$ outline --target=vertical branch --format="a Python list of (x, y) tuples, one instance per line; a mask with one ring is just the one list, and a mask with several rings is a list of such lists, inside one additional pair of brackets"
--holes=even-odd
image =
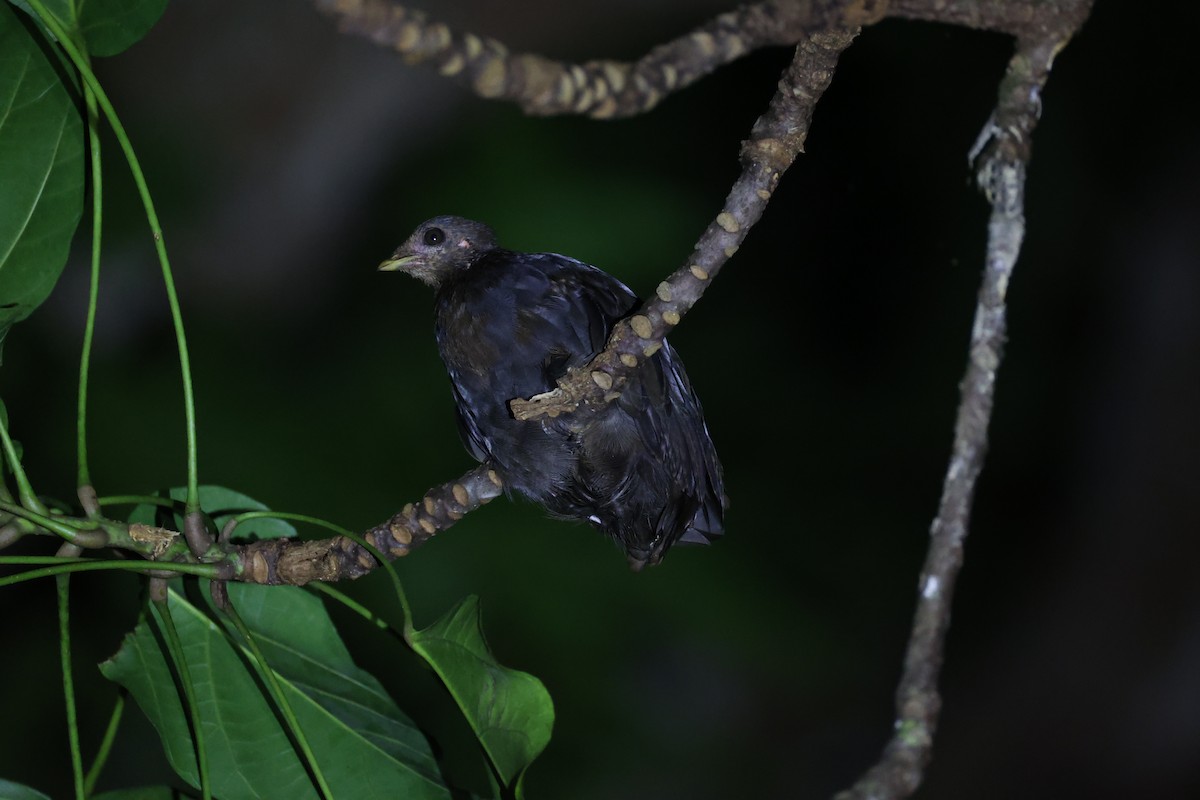
[(882, 756), (850, 789), (837, 795), (837, 800), (878, 800), (908, 797), (918, 788), (931, 755), (941, 704), (938, 688), (954, 586), (963, 562), (963, 552), (975, 488), (988, 445), (987, 433), (993, 408), (996, 375), (1001, 362), (1006, 330), (1006, 293), (1026, 229), (1023, 212), (1026, 166), (1030, 152), (1030, 137), (1040, 114), (1040, 91), (1048, 77), (1053, 58), (1071, 32), (1062, 38), (1046, 37), (1035, 41), (1021, 40), (1000, 87), (997, 106), (971, 153), (978, 165), (977, 180), (991, 205), (985, 267), (971, 334), (967, 369), (962, 383), (952, 453), (945, 476), (938, 512), (931, 526), (929, 550), (919, 581), (919, 595), (902, 675), (897, 691), (895, 731)]

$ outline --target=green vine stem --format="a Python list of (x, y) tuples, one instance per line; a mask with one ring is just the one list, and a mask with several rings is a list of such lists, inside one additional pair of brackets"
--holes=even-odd
[(125, 695), (123, 691), (118, 694), (111, 714), (96, 755), (86, 775), (84, 782), (84, 789), (85, 795), (90, 797), (111, 751), (125, 707)]
[[(0, 418), (0, 444), (3, 448), (3, 459), (7, 460), (11, 472), (17, 485), (18, 496), (22, 509), (39, 514), (45, 514), (49, 512), (37, 496), (20, 463), (15, 446), (10, 436), (4, 421)], [(5, 503), (1, 510), (20, 516), (13, 507)]]
[(175, 507), (177, 501), (167, 497), (148, 495), (115, 495), (97, 498), (97, 502), (99, 506), (118, 505), (152, 505), (169, 509)]
[(0, 578), (0, 588), (27, 581), (69, 573), (108, 570), (132, 571), (151, 575), (173, 573), (214, 579), (219, 577), (220, 570), (216, 565), (165, 563), (113, 560), (85, 559), (67, 559), (57, 556), (35, 557), (0, 557), (0, 566), (13, 565), (35, 566), (44, 565), (41, 569), (33, 569)]
[[(76, 800), (85, 800), (84, 780), (71, 657), (69, 605), (69, 592), (70, 578), (69, 574), (60, 574), (56, 578), (62, 678), (69, 746), (75, 796)], [(77, 555), (78, 549), (71, 545), (64, 545), (64, 549), (74, 553), (61, 553), (65, 555)]]
[(197, 439), (194, 394), (182, 315), (160, 223), (139, 161), (126, 132), (112, 104), (87, 62), (86, 57), (72, 41), (67, 32), (55, 17), (48, 12), (42, 0), (28, 0), (30, 6), (67, 54), (87, 86), (94, 93), (96, 102), (111, 127), (125, 157), (144, 207), (160, 264), (174, 328), (179, 355), (184, 397), (187, 443), (187, 498), (185, 502), (188, 518), (199, 513), (199, 503), (197, 455)]
[(82, 547), (93, 548), (102, 547), (109, 543), (108, 535), (99, 528), (99, 523), (92, 520), (80, 520), (72, 518), (57, 518), (49, 516), (49, 512), (44, 509), (40, 511), (32, 511), (27, 508), (0, 501), (0, 510), (24, 521), (59, 536), (66, 541)]
[(98, 300), (103, 219), (103, 174), (101, 162), (101, 146), (98, 121), (99, 117), (95, 92), (85, 84), (84, 95), (87, 118), (91, 173), (92, 217), (92, 237), (91, 270), (87, 314), (80, 363), (77, 414), (77, 487), (92, 486), (88, 461), (86, 428), (86, 416), (91, 356)]
[(169, 595), (164, 591), (162, 598), (154, 600), (155, 616), (164, 635), (168, 651), (177, 671), (192, 728), (200, 788), (204, 800), (211, 800), (212, 796), (208, 767), (207, 754), (200, 715), (199, 707), (182, 643), (170, 613), (169, 602)]
[(237, 613), (235, 607), (231, 604), (223, 610), (244, 641), (250, 652), (254, 664), (260, 676), (268, 687), (278, 709), (317, 784), (323, 800), (333, 800), (334, 796), (321, 770), (300, 724), (275, 672), (269, 665), (250, 630)]

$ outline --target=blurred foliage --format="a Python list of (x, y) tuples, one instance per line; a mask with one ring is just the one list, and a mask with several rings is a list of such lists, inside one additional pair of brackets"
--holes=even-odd
[(0, 346), (12, 325), (26, 318), (48, 297), (65, 265), (68, 247), (83, 209), (83, 126), (67, 87), (61, 82), (53, 63), (39, 45), (38, 37), (31, 36), (16, 11), (6, 4), (0, 5), (0, 109), (0, 173), (6, 177), (0, 184)]

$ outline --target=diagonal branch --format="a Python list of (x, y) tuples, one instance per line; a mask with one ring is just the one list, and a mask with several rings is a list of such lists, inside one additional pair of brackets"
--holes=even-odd
[(763, 213), (781, 177), (802, 150), (816, 104), (830, 84), (839, 54), (849, 46), (857, 32), (844, 31), (816, 34), (799, 45), (766, 112), (758, 119), (741, 151), (742, 171), (731, 189), (721, 210), (700, 237), (687, 261), (657, 287), (655, 296), (615, 327), (604, 350), (587, 365), (562, 377), (554, 391), (533, 398), (512, 400), (511, 407), (517, 420), (582, 412), (614, 400), (639, 364), (659, 349), (664, 338), (700, 297)]
[[(376, 558), (363, 546), (343, 535), (328, 539), (311, 541), (275, 539), (258, 542), (231, 550), (229, 579), (256, 583), (301, 585), (317, 580), (330, 582), (358, 578), (374, 570), (378, 565)], [(363, 538), (390, 559), (403, 557), (441, 531), (447, 529), (466, 514), (489, 502), (502, 492), (502, 483), (498, 475), (484, 464), (471, 470), (458, 479), (430, 489), (417, 504), (410, 503), (387, 521), (363, 533)]]
[[(78, 551), (110, 549), (133, 553), (159, 563), (206, 564), (216, 568), (215, 580), (272, 584), (303, 585), (313, 581), (334, 582), (362, 577), (380, 566), (377, 559), (367, 548), (345, 535), (318, 540), (268, 539), (245, 544), (230, 544), (224, 535), (199, 555), (193, 552), (182, 531), (138, 523), (124, 523), (97, 516), (74, 518), (62, 516), (38, 524), (38, 515), (31, 515), (33, 521), (23, 529), (12, 523), (0, 527), (0, 549), (25, 533), (59, 536)], [(432, 488), (416, 503), (409, 503), (388, 520), (362, 533), (361, 537), (390, 560), (404, 556), (479, 507), (491, 501), (503, 491), (502, 479), (486, 465), (477, 466), (457, 479)], [(177, 575), (167, 572), (158, 577), (168, 579)]]

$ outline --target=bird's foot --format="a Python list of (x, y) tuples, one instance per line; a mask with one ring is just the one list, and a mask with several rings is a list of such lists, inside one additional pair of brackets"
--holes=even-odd
[(529, 420), (544, 416), (554, 419), (560, 415), (574, 410), (574, 404), (563, 400), (568, 396), (560, 386), (555, 389), (535, 395), (527, 399), (517, 398), (510, 401), (510, 408), (516, 420)]
[(549, 402), (555, 400), (562, 395), (563, 392), (561, 388), (555, 388), (555, 389), (529, 397), (527, 402), (532, 403), (540, 403)]

